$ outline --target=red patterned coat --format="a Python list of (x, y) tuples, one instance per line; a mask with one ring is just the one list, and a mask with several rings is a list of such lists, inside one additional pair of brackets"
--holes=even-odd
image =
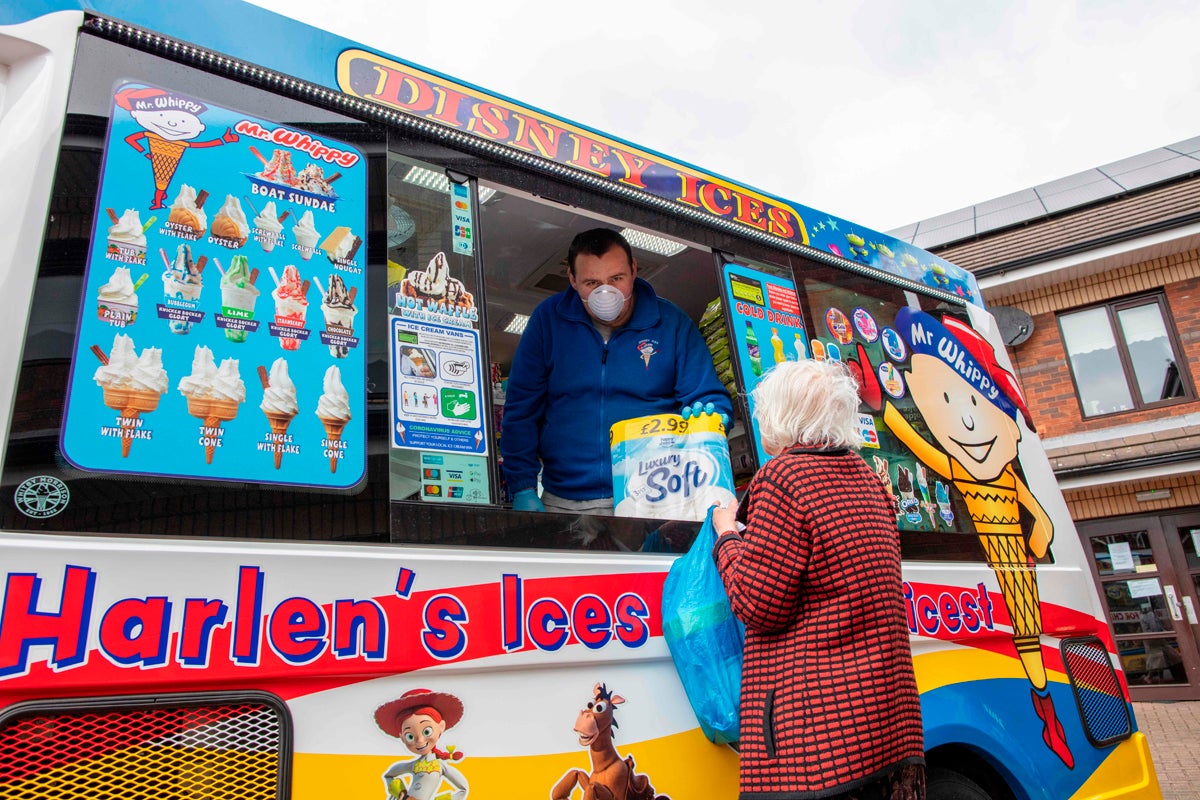
[(901, 556), (893, 502), (876, 475), (859, 456), (847, 450), (796, 449), (770, 460), (754, 478), (743, 503), (747, 526), (742, 535), (722, 531), (713, 551), (734, 612), (746, 625), (740, 717), (740, 797), (744, 800), (815, 798), (838, 794), (885, 776), (903, 764), (923, 763), (923, 733), (902, 595)]

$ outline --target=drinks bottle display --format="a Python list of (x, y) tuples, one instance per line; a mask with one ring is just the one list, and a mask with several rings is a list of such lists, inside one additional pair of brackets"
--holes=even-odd
[(760, 351), (757, 337), (750, 320), (746, 320), (746, 343), (749, 360), (750, 368), (752, 372), (755, 376), (761, 376), (762, 370)]
[(798, 360), (804, 360), (808, 358), (806, 351), (805, 346), (800, 333), (795, 333), (795, 339), (794, 346)]
[(779, 337), (777, 328), (772, 328), (772, 335), (770, 340), (773, 350), (774, 363), (777, 364), (784, 362), (786, 359), (784, 352), (783, 340)]

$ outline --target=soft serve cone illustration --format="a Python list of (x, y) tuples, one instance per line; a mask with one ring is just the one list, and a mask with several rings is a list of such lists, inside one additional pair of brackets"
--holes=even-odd
[(262, 210), (254, 217), (253, 224), (255, 237), (265, 253), (270, 253), (281, 240), (282, 232), (282, 224), (290, 212), (285, 211), (282, 215), (278, 215), (274, 201), (268, 201)]
[(132, 338), (123, 334), (116, 334), (110, 355), (106, 356), (96, 346), (92, 349), (103, 362), (94, 375), (94, 380), (103, 389), (103, 401), (106, 406), (119, 412), (122, 432), (122, 458), (128, 458), (132, 442), (141, 427), (141, 415), (155, 410), (168, 387), (168, 376), (162, 365), (160, 348), (147, 347), (138, 357)]
[(211, 464), (218, 441), (223, 439), (222, 424), (234, 419), (246, 395), (245, 385), (240, 377), (237, 360), (228, 358), (222, 361), (220, 367), (216, 366), (212, 351), (207, 347), (202, 345), (195, 348), (191, 374), (180, 380), (178, 389), (187, 399), (189, 414), (203, 421), (204, 429), (202, 439), (204, 443), (206, 463)]
[(341, 440), (344, 428), (351, 418), (348, 393), (341, 381), (340, 369), (336, 366), (330, 366), (325, 373), (323, 381), (323, 393), (319, 399), (316, 413), (323, 424), (326, 432), (325, 448), (331, 453), (329, 461), (331, 473), (335, 473), (339, 459), (336, 454), (341, 452)]
[(177, 235), (196, 240), (205, 234), (208, 226), (208, 217), (202, 208), (208, 197), (207, 191), (201, 190), (198, 194), (192, 186), (183, 183), (178, 194), (170, 207), (168, 221), (171, 231)]
[(298, 412), (296, 388), (288, 373), (288, 365), (285, 359), (279, 358), (273, 362), (268, 376), (266, 368), (261, 366), (257, 369), (264, 388), (264, 398), (260, 407), (268, 419), (271, 431), (274, 454), (274, 464), (276, 469), (280, 468), (288, 428)]

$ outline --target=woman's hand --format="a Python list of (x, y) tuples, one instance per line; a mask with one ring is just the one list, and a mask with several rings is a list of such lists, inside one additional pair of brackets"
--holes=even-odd
[(722, 506), (716, 503), (712, 516), (712, 521), (716, 532), (718, 536), (723, 533), (729, 531), (737, 531), (736, 514), (738, 505), (736, 500), (731, 500), (727, 506)]

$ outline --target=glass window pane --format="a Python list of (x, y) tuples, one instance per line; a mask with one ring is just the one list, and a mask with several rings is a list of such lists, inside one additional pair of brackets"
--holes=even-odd
[(1135, 374), (1142, 402), (1150, 403), (1184, 395), (1175, 356), (1167, 332), (1160, 307), (1156, 302), (1118, 311), (1117, 315)]
[(1172, 638), (1125, 640), (1118, 642), (1119, 656), (1129, 684), (1136, 685), (1187, 684), (1187, 677), (1177, 640)]
[(1085, 417), (1127, 410), (1134, 406), (1105, 308), (1096, 308), (1060, 317), (1064, 345), (1068, 354)]
[(1189, 569), (1194, 570), (1200, 570), (1200, 527), (1192, 526), (1186, 526), (1177, 529), (1182, 550), (1187, 560)]
[[(1151, 633), (1159, 633), (1172, 630), (1172, 625), (1164, 596), (1160, 594), (1143, 597), (1133, 597), (1128, 590), (1128, 582), (1123, 581), (1106, 585), (1105, 601), (1109, 609), (1109, 617), (1116, 635)], [(1147, 581), (1157, 581), (1153, 577)]]
[(469, 186), (451, 184), (442, 168), (390, 153), (388, 160), (388, 265), (389, 355), (392, 360), (392, 444), (389, 461), (389, 492), (392, 499), (451, 504), (486, 504), (491, 500), (487, 412), (477, 298), (478, 292), (473, 246), (463, 246), (461, 229), (454, 220), (459, 214), (469, 219), (472, 197)]
[(1091, 541), (1092, 553), (1099, 575), (1106, 576), (1150, 572), (1156, 572), (1157, 568), (1147, 533), (1143, 530), (1124, 533), (1093, 537)]

